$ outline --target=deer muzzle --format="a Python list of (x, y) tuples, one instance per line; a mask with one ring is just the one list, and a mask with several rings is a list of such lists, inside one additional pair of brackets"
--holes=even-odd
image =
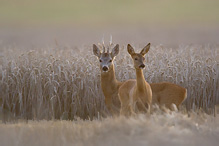
[(106, 72), (110, 69), (106, 66), (103, 66), (102, 70), (105, 72)]
[(144, 66), (146, 65), (142, 64), (138, 67), (142, 69), (146, 67)]

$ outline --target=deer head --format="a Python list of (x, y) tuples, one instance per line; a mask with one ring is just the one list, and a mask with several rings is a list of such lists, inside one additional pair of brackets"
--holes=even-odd
[(103, 47), (103, 51), (101, 52), (99, 48), (94, 43), (93, 46), (93, 51), (94, 55), (98, 57), (100, 64), (100, 68), (101, 72), (106, 72), (110, 71), (113, 67), (113, 61), (116, 55), (118, 55), (119, 51), (119, 46), (118, 44), (113, 48), (111, 54), (109, 50), (112, 45), (112, 41), (111, 41), (109, 46), (107, 48), (107, 52), (105, 52), (106, 50), (105, 51), (104, 41), (102, 45)]
[(145, 62), (145, 57), (144, 57), (147, 52), (149, 51), (150, 47), (150, 43), (142, 49), (140, 53), (135, 53), (134, 49), (129, 43), (127, 46), (127, 50), (128, 52), (131, 56), (132, 57), (135, 69), (143, 69), (145, 67), (144, 60)]

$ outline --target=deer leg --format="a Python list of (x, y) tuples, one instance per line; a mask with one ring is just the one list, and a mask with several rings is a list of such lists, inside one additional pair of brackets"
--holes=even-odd
[(124, 104), (121, 108), (120, 113), (120, 115), (129, 116), (130, 115), (130, 111), (129, 106), (125, 105)]
[(109, 113), (112, 114), (113, 114), (112, 103), (112, 99), (108, 97), (105, 97), (105, 104)]
[(129, 101), (127, 100), (123, 100), (121, 99), (125, 99), (120, 96), (119, 97), (121, 104), (120, 115), (129, 116), (130, 114)]
[(132, 107), (130, 107), (131, 115), (135, 116), (136, 115), (134, 107), (130, 106)]
[(134, 115), (135, 117), (136, 113), (136, 101), (132, 101), (131, 105), (129, 105), (130, 109), (129, 109), (131, 113), (131, 115)]
[(105, 100), (105, 104), (109, 113), (112, 115), (114, 115), (118, 114), (119, 110), (114, 106), (112, 102), (112, 98), (110, 97), (106, 97)]
[(170, 110), (173, 111), (177, 112), (178, 110), (178, 108), (173, 102), (169, 107)]
[(128, 116), (132, 113), (130, 113), (131, 109), (130, 111), (130, 106), (128, 101), (123, 101), (125, 100), (121, 101), (121, 104), (120, 115)]
[(138, 100), (138, 104), (139, 112), (142, 112), (145, 113), (143, 112), (150, 113), (150, 104), (146, 102), (147, 103), (144, 103), (140, 100)]

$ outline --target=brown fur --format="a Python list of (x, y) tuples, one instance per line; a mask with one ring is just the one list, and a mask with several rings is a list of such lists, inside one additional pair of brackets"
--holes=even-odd
[(105, 102), (107, 109), (112, 113), (110, 114), (115, 114), (117, 113), (119, 108), (120, 108), (120, 104), (118, 96), (118, 90), (123, 83), (118, 81), (115, 76), (114, 64), (113, 66), (112, 64), (109, 71), (105, 73), (101, 73), (101, 85), (103, 93), (105, 97)]
[(166, 82), (161, 82), (163, 83), (154, 83), (150, 84), (152, 91), (152, 104), (156, 104), (160, 106), (164, 106), (170, 109), (172, 109), (172, 104), (175, 104), (178, 109), (181, 104), (187, 97), (187, 90), (184, 88), (178, 85)]

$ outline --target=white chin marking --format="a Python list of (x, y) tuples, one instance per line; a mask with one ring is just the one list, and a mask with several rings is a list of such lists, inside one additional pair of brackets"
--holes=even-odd
[(107, 69), (107, 71), (101, 70), (105, 73), (109, 71)]

